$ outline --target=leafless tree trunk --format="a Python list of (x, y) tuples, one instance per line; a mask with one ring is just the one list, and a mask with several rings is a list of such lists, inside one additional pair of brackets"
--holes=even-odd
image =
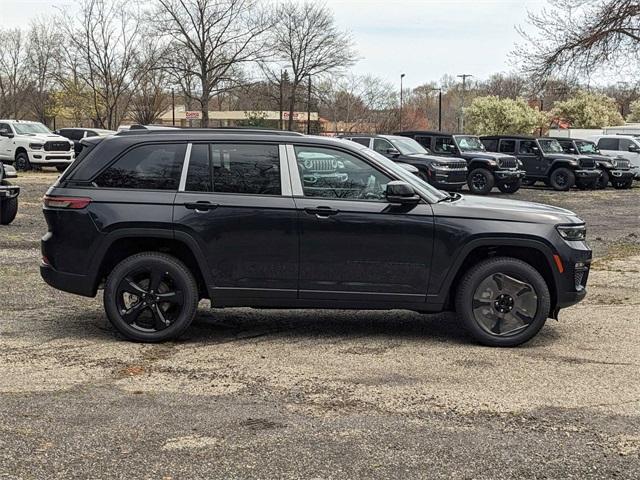
[(337, 28), (332, 12), (324, 4), (308, 1), (301, 3), (290, 0), (280, 5), (275, 14), (276, 21), (272, 30), (270, 42), (274, 49), (276, 60), (292, 71), (290, 88), (288, 130), (293, 128), (293, 114), (295, 109), (297, 90), (300, 84), (307, 78), (337, 71), (354, 63), (357, 58), (353, 48), (353, 41), (349, 33), (341, 31)]
[(255, 0), (156, 0), (158, 7), (153, 16), (153, 21), (157, 28), (157, 33), (169, 41), (170, 46), (165, 65), (172, 74), (176, 83), (180, 84), (189, 101), (194, 100), (199, 104), (202, 114), (202, 126), (209, 127), (209, 103), (213, 96), (237, 86), (238, 72), (242, 65), (259, 59), (264, 53), (264, 46), (257, 41), (270, 26), (268, 17), (258, 8), (259, 2)]
[(28, 78), (26, 66), (26, 55), (25, 40), (22, 33), (19, 29), (0, 30), (0, 116), (20, 119), (21, 115), (26, 109), (26, 100), (25, 90), (28, 83)]

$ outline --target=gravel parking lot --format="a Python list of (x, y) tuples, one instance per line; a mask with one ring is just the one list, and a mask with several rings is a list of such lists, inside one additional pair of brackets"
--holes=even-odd
[(494, 349), (474, 345), (449, 314), (428, 316), (409, 312), (286, 311), (241, 309), (209, 310), (203, 305), (196, 322), (181, 341), (159, 345), (134, 344), (118, 339), (105, 318), (100, 298), (88, 299), (57, 292), (42, 282), (38, 270), (40, 237), (46, 230), (39, 200), (57, 173), (32, 172), (16, 180), (23, 188), (19, 214), (12, 226), (0, 227), (0, 478), (451, 478), (640, 478), (640, 189), (559, 193), (540, 188), (522, 189), (514, 197), (567, 207), (586, 219), (595, 256), (587, 300), (561, 313), (560, 321), (549, 321), (539, 336), (522, 348)]

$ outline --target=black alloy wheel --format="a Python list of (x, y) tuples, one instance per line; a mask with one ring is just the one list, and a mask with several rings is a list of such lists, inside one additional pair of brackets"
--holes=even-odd
[(484, 168), (476, 168), (469, 173), (467, 184), (471, 193), (479, 195), (484, 195), (489, 193), (495, 184), (495, 179), (491, 171)]
[(550, 295), (546, 282), (535, 268), (522, 260), (506, 257), (497, 257), (482, 261), (464, 274), (456, 296), (456, 311), (459, 318), (476, 340), (484, 345), (504, 347), (517, 346), (533, 338), (546, 322), (550, 309)]
[(606, 170), (602, 170), (601, 175), (598, 180), (596, 186), (597, 189), (606, 189), (610, 181), (610, 177), (608, 172)]
[(633, 178), (629, 178), (631, 179), (617, 181), (613, 181), (612, 184), (615, 189), (628, 189), (632, 188), (633, 182)]
[(554, 170), (551, 174), (549, 179), (549, 183), (551, 187), (558, 191), (567, 191), (571, 189), (575, 184), (575, 174), (569, 168), (561, 167)]
[(176, 338), (190, 325), (195, 315), (199, 298), (197, 284), (192, 274), (184, 264), (172, 256), (154, 252), (145, 252), (128, 257), (117, 265), (107, 279), (104, 294), (104, 303), (107, 316), (116, 329), (128, 339), (139, 341), (156, 342)]
[(19, 152), (15, 159), (15, 166), (16, 170), (21, 171), (26, 171), (31, 170), (32, 167), (28, 157), (27, 153), (23, 152)]
[(506, 193), (511, 194), (516, 192), (521, 188), (521, 184), (522, 184), (521, 180), (517, 180), (517, 181), (509, 183), (503, 184), (498, 184), (498, 188), (502, 193)]

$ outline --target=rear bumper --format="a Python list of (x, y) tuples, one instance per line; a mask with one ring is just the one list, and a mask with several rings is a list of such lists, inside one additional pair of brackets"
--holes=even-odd
[(515, 182), (524, 178), (526, 174), (526, 172), (522, 170), (498, 170), (493, 172), (496, 179), (503, 183), (511, 183)]
[(92, 288), (93, 283), (87, 276), (68, 273), (57, 271), (51, 266), (41, 262), (40, 269), (40, 275), (47, 284), (56, 289), (71, 293), (89, 297), (95, 297), (96, 291)]

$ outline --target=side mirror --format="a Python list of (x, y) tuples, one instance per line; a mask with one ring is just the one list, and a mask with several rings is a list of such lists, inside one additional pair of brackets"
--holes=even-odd
[(400, 153), (397, 149), (393, 148), (388, 148), (386, 151), (387, 154), (390, 155), (395, 156), (399, 156), (400, 154)]
[(420, 197), (415, 192), (412, 186), (405, 182), (401, 181), (390, 181), (386, 187), (386, 199), (389, 203), (397, 205), (415, 205), (419, 203)]
[(1, 129), (0, 132), (0, 136), (9, 138), (13, 138), (14, 136), (14, 134), (10, 131), (6, 129)]
[(628, 151), (634, 153), (640, 153), (640, 149), (637, 145), (633, 144), (632, 144), (628, 147)]

